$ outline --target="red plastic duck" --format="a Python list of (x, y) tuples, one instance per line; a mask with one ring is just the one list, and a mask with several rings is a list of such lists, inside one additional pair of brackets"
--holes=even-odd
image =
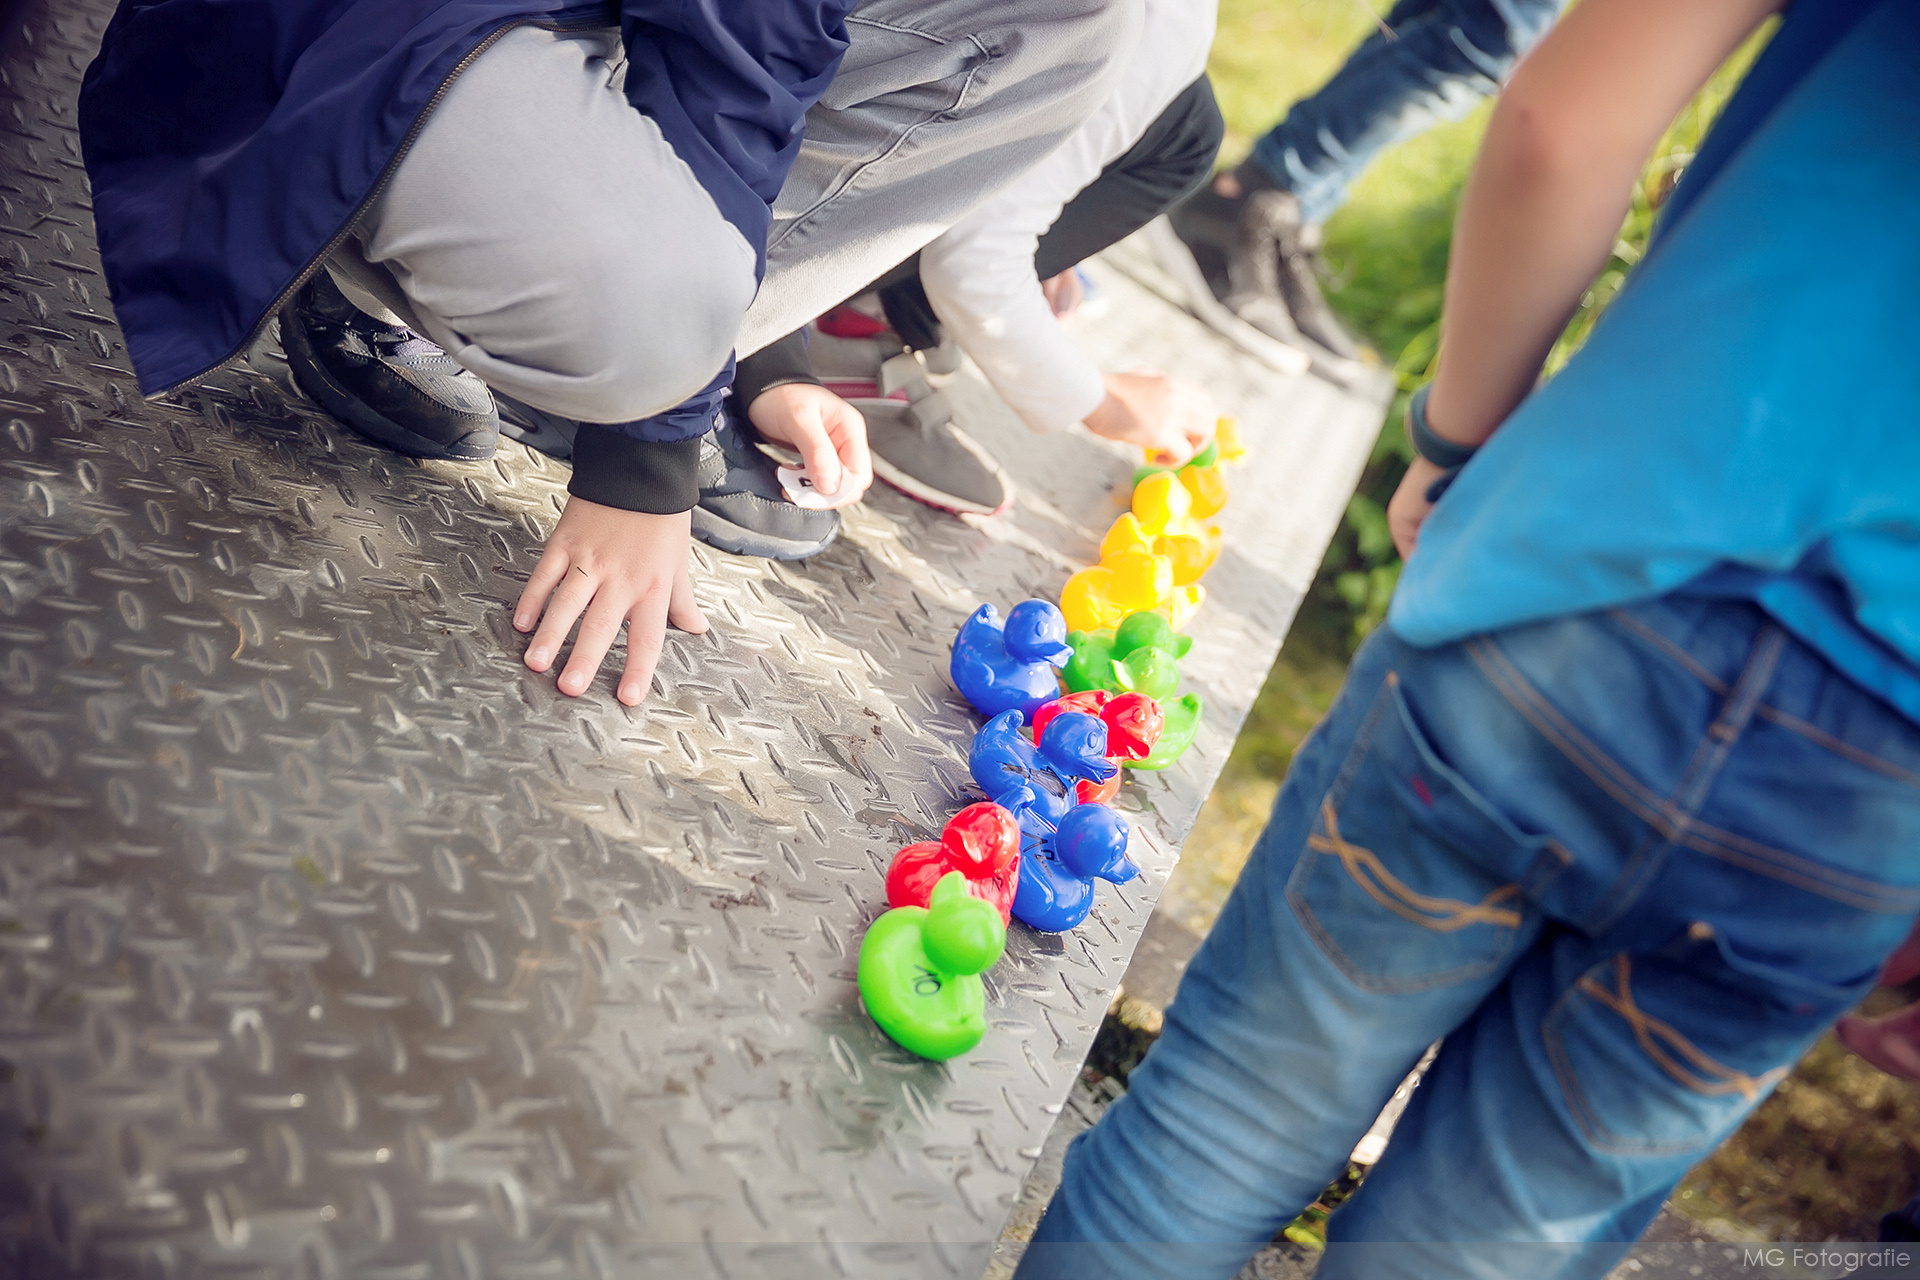
[[(1033, 731), (1037, 739), (1053, 716), (1070, 710), (1096, 715), (1107, 726), (1108, 758), (1112, 760), (1143, 760), (1149, 755), (1160, 736), (1164, 723), (1164, 712), (1155, 700), (1141, 693), (1113, 694), (1105, 690), (1096, 689), (1066, 694), (1042, 707), (1034, 716)], [(1076, 798), (1082, 803), (1110, 804), (1120, 788), (1121, 776), (1117, 774), (1106, 782), (1097, 784), (1083, 779), (1076, 783)]]
[(1011, 907), (1018, 882), (1021, 833), (1014, 815), (996, 803), (982, 802), (966, 806), (945, 824), (940, 842), (917, 842), (898, 851), (885, 876), (889, 906), (928, 906), (934, 886), (947, 874), (957, 870), (965, 876), (969, 893), (997, 908), (1004, 924), (1010, 920)]

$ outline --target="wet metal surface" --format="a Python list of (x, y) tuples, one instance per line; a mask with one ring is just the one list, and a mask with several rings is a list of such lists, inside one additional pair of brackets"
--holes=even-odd
[[(975, 797), (963, 761), (975, 722), (944, 678), (953, 630), (977, 602), (1052, 593), (1118, 510), (1129, 461), (1083, 438), (1025, 439), (976, 382), (954, 391), (1024, 487), (1014, 516), (968, 524), (881, 492), (831, 551), (801, 566), (696, 552), (696, 586), (714, 633), (671, 637), (647, 705), (619, 707), (608, 675), (577, 701), (523, 668), (506, 613), (564, 499), (564, 468), (509, 443), (490, 464), (420, 466), (360, 441), (289, 389), (276, 348), (168, 403), (139, 400), (97, 266), (72, 103), (109, 5), (31, 0), (0, 72), (0, 1274), (151, 1277), (976, 1276), (1015, 1198), (1356, 475), (1379, 409), (1312, 383), (1218, 370), (1262, 451), (1236, 487), (1314, 497), (1238, 500), (1187, 671), (1211, 708), (1201, 740), (1176, 769), (1128, 788), (1140, 880), (1102, 893), (1093, 919), (1066, 937), (1016, 930), (989, 982), (991, 1031), (978, 1051), (943, 1066), (920, 1061), (884, 1040), (857, 1007), (853, 962), (889, 857)], [(1155, 325), (1088, 330), (1113, 353), (1182, 330), (1164, 307)]]

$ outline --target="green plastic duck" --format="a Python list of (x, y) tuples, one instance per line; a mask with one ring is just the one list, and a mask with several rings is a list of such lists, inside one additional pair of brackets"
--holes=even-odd
[(933, 888), (928, 907), (906, 906), (887, 911), (869, 928), (859, 953), (857, 983), (867, 1012), (888, 1036), (914, 1053), (933, 1060), (947, 1060), (971, 1050), (985, 1034), (985, 991), (979, 975), (999, 959), (1005, 945), (1005, 927), (995, 906), (969, 894), (963, 873), (954, 870), (941, 878)]
[(1161, 735), (1145, 760), (1120, 760), (1122, 767), (1150, 770), (1165, 770), (1190, 746), (1196, 734), (1202, 711), (1202, 703), (1198, 694), (1188, 693), (1177, 699), (1161, 700), (1160, 704), (1165, 718)]
[(1062, 672), (1062, 680), (1071, 693), (1101, 688), (1111, 693), (1139, 692), (1163, 702), (1178, 690), (1180, 675), (1176, 662), (1191, 648), (1192, 638), (1176, 632), (1163, 614), (1144, 610), (1127, 615), (1116, 629), (1070, 632), (1067, 641), (1074, 654)]

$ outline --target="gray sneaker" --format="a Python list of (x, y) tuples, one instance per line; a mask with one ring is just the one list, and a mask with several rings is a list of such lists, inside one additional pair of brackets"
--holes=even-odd
[(757, 445), (757, 434), (728, 415), (702, 440), (697, 476), (701, 494), (692, 514), (692, 534), (705, 544), (730, 553), (784, 560), (803, 559), (821, 551), (837, 537), (842, 523), (839, 511), (802, 508), (788, 501), (777, 477), (775, 461)]
[(921, 502), (955, 513), (996, 515), (1010, 507), (1013, 496), (1013, 483), (998, 463), (974, 440), (954, 424), (945, 394), (934, 390), (911, 402), (894, 399), (857, 398), (849, 401), (864, 415), (875, 476)]
[[(836, 510), (805, 510), (788, 501), (776, 475), (776, 463), (760, 445), (750, 426), (742, 428), (730, 415), (702, 440), (697, 471), (700, 494), (691, 518), (693, 535), (704, 543), (729, 553), (787, 560), (806, 558), (824, 549), (839, 533), (842, 519)], [(571, 460), (579, 423), (569, 418), (548, 414), (498, 392), (501, 432), (531, 448), (562, 460)]]

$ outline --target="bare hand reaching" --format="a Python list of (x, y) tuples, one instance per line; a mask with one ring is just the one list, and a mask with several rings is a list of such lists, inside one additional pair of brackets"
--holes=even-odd
[(656, 515), (609, 507), (574, 496), (569, 500), (514, 610), (514, 628), (525, 633), (539, 624), (523, 660), (536, 673), (549, 670), (577, 618), (581, 626), (558, 686), (562, 693), (576, 697), (588, 687), (624, 623), (628, 628), (627, 655), (616, 697), (630, 707), (643, 701), (662, 650), (667, 623), (697, 635), (709, 629), (693, 598), (688, 569), (691, 513)]
[(1105, 375), (1107, 394), (1103, 402), (1083, 420), (1090, 431), (1104, 438), (1139, 445), (1161, 466), (1178, 466), (1185, 463), (1213, 437), (1217, 414), (1210, 396), (1199, 388), (1161, 374), (1133, 372)]

